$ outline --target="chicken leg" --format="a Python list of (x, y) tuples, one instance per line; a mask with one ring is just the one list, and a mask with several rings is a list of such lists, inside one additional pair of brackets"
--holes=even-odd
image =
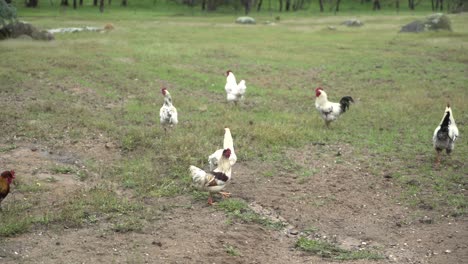
[(219, 192), (219, 194), (221, 194), (223, 198), (227, 198), (230, 197), (231, 193), (227, 192)]

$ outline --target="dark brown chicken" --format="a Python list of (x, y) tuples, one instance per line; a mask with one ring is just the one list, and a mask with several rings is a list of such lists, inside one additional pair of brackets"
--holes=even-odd
[[(15, 173), (12, 169), (11, 171), (5, 171), (0, 174), (0, 206), (2, 201), (9, 193), (10, 191), (10, 185), (15, 177)], [(1, 206), (0, 209), (1, 211)]]

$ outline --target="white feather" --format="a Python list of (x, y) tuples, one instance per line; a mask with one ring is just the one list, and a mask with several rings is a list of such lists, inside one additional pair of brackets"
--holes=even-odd
[(238, 85), (234, 74), (230, 71), (226, 79), (226, 81), (225, 90), (227, 94), (227, 99), (229, 102), (234, 101), (232, 102), (237, 102), (243, 98), (247, 88), (245, 82), (245, 80), (241, 80)]
[(223, 143), (223, 149), (219, 149), (215, 151), (215, 152), (208, 157), (208, 161), (210, 166), (210, 170), (214, 170), (217, 166), (219, 161), (220, 160), (224, 149), (225, 149), (229, 148), (231, 151), (231, 155), (229, 159), (231, 166), (232, 166), (236, 163), (237, 159), (237, 157), (234, 150), (233, 141), (232, 135), (229, 128), (225, 128), (225, 131)]

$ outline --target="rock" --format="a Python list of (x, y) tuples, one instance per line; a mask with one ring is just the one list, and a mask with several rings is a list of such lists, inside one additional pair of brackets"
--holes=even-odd
[(363, 26), (363, 24), (360, 20), (356, 19), (349, 19), (351, 20), (347, 20), (341, 23), (342, 24), (343, 24), (350, 27), (358, 27)]
[(414, 21), (406, 25), (401, 28), (400, 32), (422, 32), (426, 30), (426, 26), (424, 22), (420, 21)]
[(431, 224), (433, 223), (433, 219), (427, 216), (422, 217), (424, 218), (419, 219), (419, 223), (420, 222), (424, 224)]
[(440, 13), (437, 13), (430, 15), (427, 17), (426, 24), (429, 25), (429, 29), (432, 30), (445, 30), (452, 31), (451, 24), (451, 22), (448, 16), (444, 14)]
[(334, 26), (328, 26), (327, 28), (330, 30), (336, 30), (336, 27)]
[(410, 23), (406, 25), (401, 28), (400, 32), (415, 32), (415, 33), (427, 31), (432, 30), (445, 30), (452, 31), (451, 26), (451, 22), (448, 16), (444, 14), (440, 13), (436, 13), (431, 15), (427, 17), (425, 21), (417, 20)]
[(46, 31), (41, 31), (36, 28), (30, 24), (28, 23), (22, 22), (18, 22), (16, 23), (11, 23), (0, 29), (0, 40), (8, 38), (16, 38), (20, 37), (24, 38), (23, 34), (24, 35), (30, 36), (32, 38), (36, 40), (53, 40), (54, 38), (52, 34), (51, 34)]
[(299, 233), (300, 232), (296, 229), (290, 229), (289, 232), (289, 234), (294, 235), (298, 235)]
[(24, 34), (21, 35), (16, 38), (18, 39), (29, 40), (33, 40), (33, 38), (31, 36)]
[(238, 17), (235, 22), (237, 23), (244, 24), (256, 24), (256, 22), (254, 18), (245, 16), (243, 17)]

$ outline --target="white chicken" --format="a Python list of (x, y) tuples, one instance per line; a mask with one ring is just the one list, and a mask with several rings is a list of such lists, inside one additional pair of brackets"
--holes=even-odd
[(444, 148), (449, 156), (454, 148), (456, 139), (460, 135), (454, 119), (450, 105), (451, 104), (447, 104), (442, 120), (439, 125), (435, 130), (433, 136), (433, 145), (437, 153), (436, 162), (436, 166), (440, 165), (440, 154)]
[(237, 157), (234, 150), (233, 143), (233, 139), (229, 128), (226, 127), (225, 130), (223, 145), (223, 149), (219, 149), (215, 151), (215, 152), (208, 157), (208, 161), (210, 166), (210, 170), (213, 170), (217, 167), (218, 163), (222, 156), (224, 149), (228, 149), (228, 147), (231, 151), (231, 154), (229, 158), (229, 160), (232, 167), (236, 162), (237, 161)]
[(171, 96), (167, 88), (162, 88), (161, 91), (165, 98), (164, 99), (164, 103), (162, 107), (160, 109), (160, 123), (164, 128), (166, 134), (167, 128), (167, 126), (172, 126), (177, 124), (178, 122), (178, 117), (177, 110), (173, 105)]
[(220, 191), (224, 188), (231, 178), (231, 164), (229, 160), (232, 151), (228, 148), (223, 150), (221, 157), (219, 161), (216, 169), (210, 172), (206, 172), (198, 167), (191, 165), (189, 169), (191, 173), (193, 185), (200, 190), (209, 192), (208, 204), (212, 205), (213, 203), (212, 193), (219, 193), (225, 198), (230, 196), (230, 193)]
[(346, 112), (347, 108), (348, 110), (351, 103), (355, 102), (351, 96), (346, 96), (340, 99), (340, 103), (336, 103), (328, 101), (327, 95), (320, 86), (315, 90), (316, 94), (315, 108), (319, 111), (322, 118), (325, 121), (327, 128), (331, 122), (336, 120), (342, 113)]
[(236, 78), (232, 72), (232, 71), (228, 70), (226, 73), (226, 81), (225, 90), (227, 94), (227, 101), (229, 102), (233, 101), (235, 105), (237, 105), (238, 101), (242, 100), (246, 91), (247, 86), (246, 88), (245, 80), (241, 80), (238, 84)]

